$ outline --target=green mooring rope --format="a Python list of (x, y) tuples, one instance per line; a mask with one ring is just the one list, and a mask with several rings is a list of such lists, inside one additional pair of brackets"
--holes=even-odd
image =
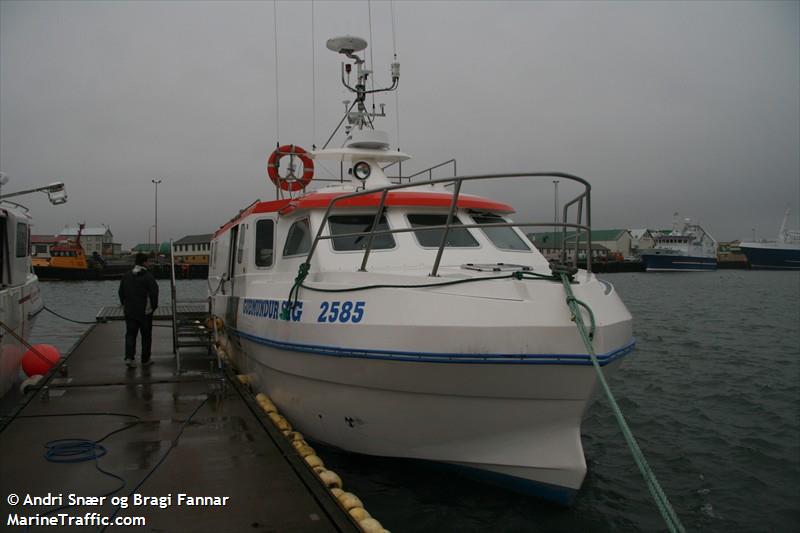
[(565, 273), (561, 273), (561, 277), (567, 296), (566, 300), (572, 314), (572, 319), (576, 323), (581, 337), (590, 355), (591, 360), (616, 419), (636, 463), (649, 489), (670, 532), (675, 533), (685, 533), (685, 530), (647, 462), (614, 397), (607, 383), (591, 342), (592, 335), (587, 332), (579, 307), (583, 307), (588, 312), (591, 323), (591, 329), (594, 330), (595, 322), (594, 316), (589, 306), (574, 297), (571, 289), (569, 276)]
[(307, 276), (311, 265), (307, 262), (303, 262), (299, 267), (297, 275), (288, 297), (288, 302), (281, 311), (279, 317), (282, 320), (288, 321), (290, 317), (290, 313), (296, 306), (299, 295), (299, 290)]
[[(481, 281), (504, 279), (514, 279), (519, 280), (530, 279), (560, 281), (559, 275), (555, 271), (549, 275), (526, 271), (515, 271), (506, 275), (470, 278), (452, 280), (421, 284), (378, 284), (352, 287), (336, 288), (322, 288), (305, 285), (304, 282), (308, 274), (310, 265), (306, 263), (301, 263), (293, 285), (287, 299), (287, 303), (278, 315), (281, 320), (289, 320), (291, 311), (296, 307), (299, 297), (300, 287), (316, 292), (331, 293), (339, 293), (382, 288), (429, 288)], [(594, 322), (589, 333), (591, 338), (594, 333)], [(569, 273), (570, 280), (573, 273)]]

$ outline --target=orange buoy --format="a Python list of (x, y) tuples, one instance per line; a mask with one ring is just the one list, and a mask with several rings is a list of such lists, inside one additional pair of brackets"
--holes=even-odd
[[(314, 165), (312, 160), (304, 149), (295, 145), (285, 145), (279, 147), (272, 152), (268, 160), (267, 170), (270, 180), (277, 186), (287, 191), (297, 191), (306, 187), (312, 180), (314, 173)], [(303, 174), (297, 177), (281, 176), (278, 171), (280, 159), (285, 155), (297, 156), (303, 164)]]
[(21, 365), (23, 370), (27, 376), (42, 375), (46, 374), (51, 368), (57, 364), (61, 357), (58, 349), (51, 345), (46, 344), (33, 345), (32, 349), (27, 350), (23, 356), (21, 361)]

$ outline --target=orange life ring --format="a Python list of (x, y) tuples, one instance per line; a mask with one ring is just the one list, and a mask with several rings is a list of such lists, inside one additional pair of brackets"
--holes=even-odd
[[(308, 153), (301, 147), (294, 145), (283, 145), (272, 152), (268, 160), (267, 170), (269, 177), (274, 184), (287, 191), (297, 191), (304, 188), (311, 182), (314, 172), (313, 160), (305, 154)], [(303, 165), (303, 175), (294, 179), (280, 176), (278, 171), (280, 159), (285, 155), (294, 155), (300, 158)]]

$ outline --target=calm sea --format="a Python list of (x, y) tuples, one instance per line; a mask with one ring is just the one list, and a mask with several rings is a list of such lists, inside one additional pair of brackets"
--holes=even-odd
[[(719, 271), (715, 273), (611, 274), (601, 276), (615, 285), (635, 318), (636, 351), (627, 357), (610, 382), (618, 401), (664, 489), (688, 530), (719, 532), (800, 532), (800, 272)], [(327, 466), (341, 475), (347, 489), (357, 494), (371, 513), (393, 532), (497, 532), (661, 531), (665, 529), (605, 401), (601, 398), (592, 406), (582, 428), (589, 473), (573, 508), (564, 509), (457, 476), (425, 463), (360, 456), (330, 449), (319, 450)], [(41, 283), (47, 306), (72, 318), (91, 321), (100, 306), (117, 303), (115, 282)], [(42, 312), (33, 331), (34, 340), (68, 349), (87, 326), (69, 323)], [(205, 281), (179, 281), (179, 298), (202, 297), (207, 292)]]

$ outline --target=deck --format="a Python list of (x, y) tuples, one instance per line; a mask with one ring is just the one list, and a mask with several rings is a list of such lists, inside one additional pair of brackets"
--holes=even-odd
[[(153, 366), (128, 370), (123, 363), (124, 322), (114, 320), (95, 324), (78, 342), (66, 359), (67, 375), (54, 374), (39, 390), (28, 392), (0, 423), (0, 529), (27, 531), (8, 522), (10, 516), (78, 517), (88, 523), (101, 517), (143, 517), (146, 523), (135, 531), (257, 532), (358, 532), (355, 524), (258, 407), (253, 398), (230, 373), (218, 370), (205, 349), (183, 359), (183, 373), (176, 374), (170, 327), (154, 327)], [(66, 438), (90, 439), (104, 446), (108, 452), (100, 459), (68, 463), (49, 462), (45, 457), (46, 442)], [(189, 505), (182, 495), (219, 497), (218, 505)], [(23, 506), (26, 495), (44, 497), (62, 495), (62, 501)], [(69, 494), (84, 497), (110, 495), (101, 501), (69, 506)], [(162, 505), (134, 505), (136, 495), (161, 498), (150, 502)], [(30, 531), (62, 531), (64, 527), (30, 527)], [(71, 530), (102, 531), (93, 521), (90, 526)], [(114, 498), (127, 497), (128, 507), (122, 508)], [(105, 531), (132, 530), (127, 527), (111, 525)], [(10, 506), (11, 494), (19, 495), (20, 503)]]

